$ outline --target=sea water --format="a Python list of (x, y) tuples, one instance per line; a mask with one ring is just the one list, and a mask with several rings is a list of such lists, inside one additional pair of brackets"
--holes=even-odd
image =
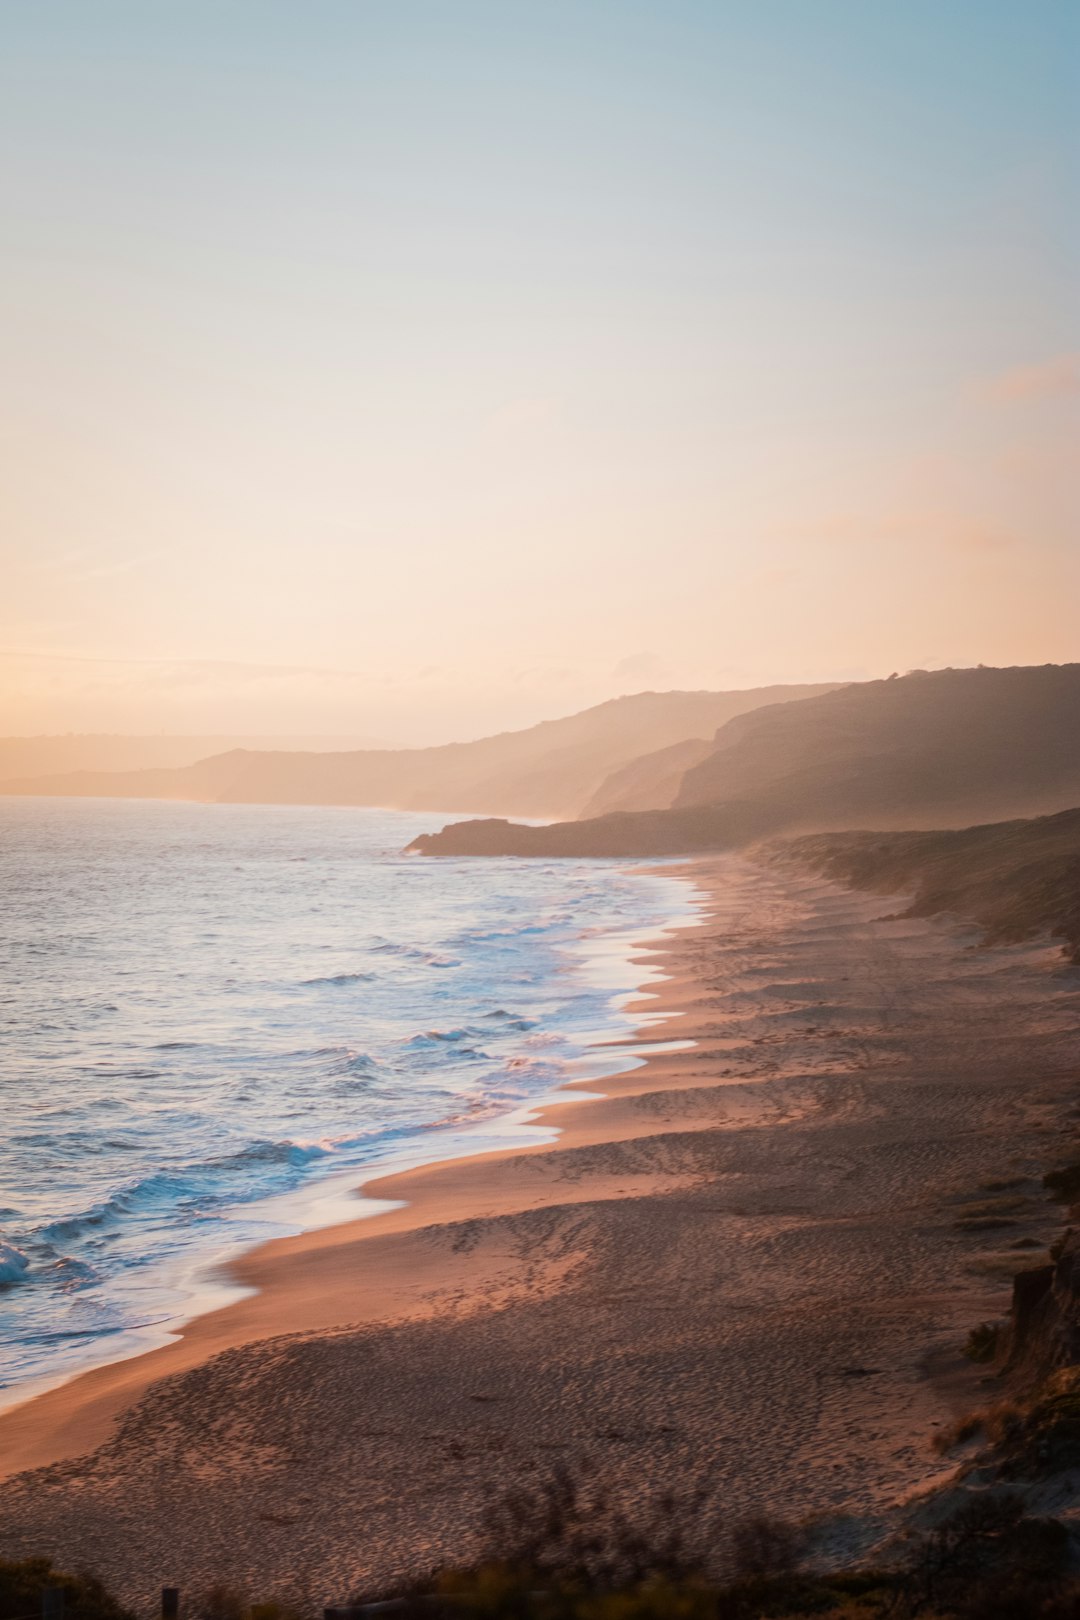
[(0, 1398), (143, 1346), (191, 1313), (200, 1263), (319, 1221), (315, 1194), (339, 1172), (369, 1172), (381, 1162), (479, 1150), (505, 1139), (505, 1123), (567, 1078), (589, 1073), (589, 1052), (636, 1026), (622, 1004), (647, 976), (632, 960), (635, 944), (689, 913), (688, 887), (676, 876), (599, 861), (430, 860), (402, 853), (411, 838), (444, 824), (446, 816), (347, 808), (195, 805), (139, 801), (0, 798)]

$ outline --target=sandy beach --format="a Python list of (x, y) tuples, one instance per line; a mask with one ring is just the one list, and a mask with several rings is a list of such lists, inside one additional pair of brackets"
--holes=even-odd
[[(173, 1345), (85, 1375), (0, 1418), (0, 1557), (47, 1553), (63, 1565), (91, 1567), (140, 1611), (151, 1612), (163, 1583), (194, 1591), (220, 1580), (317, 1609), (426, 1566), (476, 1553), (486, 1494), (588, 1457), (630, 1504), (652, 1489), (712, 1479), (722, 1512), (815, 1516), (821, 1546), (862, 1553), (882, 1539), (904, 1503), (952, 1471), (931, 1449), (933, 1429), (979, 1401), (982, 1372), (959, 1355), (970, 1326), (1005, 1310), (1012, 1272), (1060, 1230), (1060, 1211), (1041, 1194), (1041, 1173), (1064, 1152), (1065, 1120), (1079, 1093), (1075, 1046), (1079, 984), (1053, 948), (975, 949), (974, 936), (940, 922), (882, 920), (895, 904), (730, 857), (694, 863), (708, 900), (699, 924), (671, 936), (649, 959), (666, 975), (646, 1004), (669, 1015), (640, 1039), (692, 1041), (607, 1081), (580, 1083), (592, 1095), (547, 1109), (555, 1144), (455, 1160), (366, 1183), (365, 1194), (399, 1203), (385, 1214), (264, 1246), (235, 1269), (257, 1293), (192, 1323)], [(984, 1213), (1000, 1181), (1012, 1182), (1007, 1212)]]

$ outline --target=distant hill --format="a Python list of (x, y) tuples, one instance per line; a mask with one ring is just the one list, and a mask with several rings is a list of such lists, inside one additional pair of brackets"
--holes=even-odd
[(762, 856), (775, 863), (794, 865), (880, 895), (914, 890), (914, 898), (899, 916), (954, 915), (981, 925), (988, 943), (1021, 941), (1045, 934), (1062, 939), (1069, 959), (1080, 964), (1080, 808), (1046, 817), (977, 826), (961, 830), (887, 833), (847, 832), (805, 836), (765, 845)]
[(79, 771), (114, 772), (186, 766), (211, 755), (238, 748), (307, 751), (321, 751), (370, 746), (370, 740), (355, 736), (193, 735), (74, 734), (0, 737), (0, 781)]
[(736, 717), (720, 729), (710, 755), (686, 771), (672, 809), (608, 814), (568, 826), (521, 828), (499, 823), (458, 824), (415, 844), (427, 854), (657, 855), (731, 847), (776, 833), (861, 828), (938, 828), (1050, 813), (1080, 805), (1080, 665), (1000, 669), (948, 670), (847, 686), (799, 703), (770, 705)]
[(711, 754), (715, 745), (712, 740), (693, 738), (643, 756), (620, 768), (606, 779), (581, 812), (581, 819), (595, 817), (618, 811), (665, 809), (672, 805), (681, 789), (683, 779), (688, 769), (700, 763)]
[(779, 706), (725, 726), (710, 757), (687, 772), (675, 804), (679, 809), (756, 798), (779, 807), (795, 821), (826, 826), (953, 826), (1059, 810), (1080, 802), (1080, 664), (1001, 669), (946, 670), (848, 686), (811, 702), (804, 712)]
[(732, 717), (781, 698), (814, 697), (832, 687), (786, 686), (725, 693), (697, 692), (643, 693), (615, 699), (572, 716), (481, 740), (424, 749), (354, 750), (323, 753), (234, 749), (180, 767), (35, 775), (0, 782), (0, 793), (170, 799), (209, 802), (302, 803), (492, 812), (540, 818), (576, 816), (610, 776), (640, 756), (692, 738), (709, 737)]

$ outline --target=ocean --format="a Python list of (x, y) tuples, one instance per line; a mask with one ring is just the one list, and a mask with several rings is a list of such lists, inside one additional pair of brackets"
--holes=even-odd
[(529, 1108), (565, 1081), (627, 1066), (595, 1046), (641, 1026), (623, 1004), (651, 975), (630, 960), (636, 943), (693, 914), (692, 888), (681, 876), (600, 861), (433, 861), (401, 853), (412, 837), (443, 825), (448, 816), (347, 808), (195, 805), (137, 801), (0, 798), (0, 1405), (54, 1379), (160, 1342), (215, 1295), (213, 1263), (249, 1245), (361, 1211), (340, 1195), (384, 1162), (413, 1162), (551, 1135), (528, 1125)]

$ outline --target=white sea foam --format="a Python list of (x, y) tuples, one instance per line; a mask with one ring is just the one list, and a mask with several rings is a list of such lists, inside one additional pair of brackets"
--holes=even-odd
[(28, 1257), (13, 1246), (0, 1241), (0, 1287), (6, 1287), (24, 1280), (29, 1267)]
[(376, 811), (0, 798), (0, 879), (6, 903), (0, 934), (0, 1073), (5, 1123), (0, 1145), (0, 1389), (117, 1355), (191, 1311), (191, 1277), (208, 1258), (326, 1218), (318, 1187), (358, 1179), (382, 1161), (476, 1149), (477, 1134), (519, 1118), (570, 1074), (610, 1072), (611, 1056), (586, 1058), (591, 1042), (630, 1030), (621, 1002), (644, 976), (630, 961), (630, 945), (689, 908), (683, 881), (595, 862), (419, 861), (399, 851), (445, 817)]

